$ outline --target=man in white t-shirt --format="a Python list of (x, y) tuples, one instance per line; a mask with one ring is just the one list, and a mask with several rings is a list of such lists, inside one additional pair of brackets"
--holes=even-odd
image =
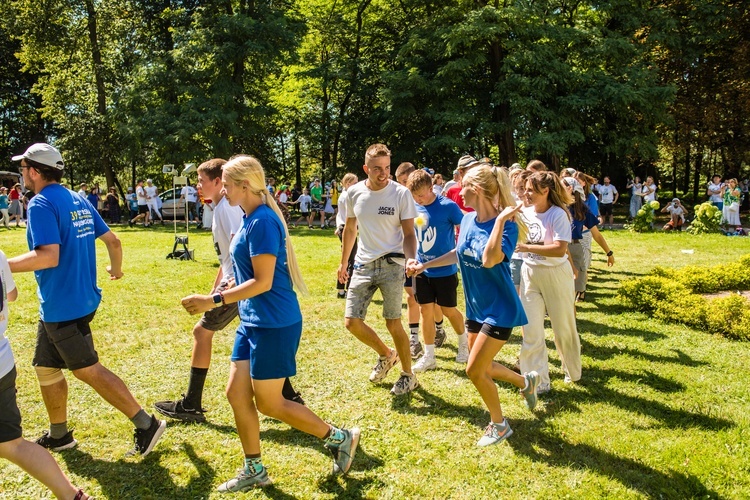
[[(166, 416), (187, 422), (202, 422), (206, 420), (202, 406), (202, 397), (204, 385), (212, 354), (212, 340), (215, 332), (222, 330), (238, 316), (238, 302), (225, 304), (205, 312), (193, 328), (193, 344), (190, 376), (187, 390), (182, 399), (161, 401), (154, 404), (157, 411)], [(197, 170), (198, 180), (197, 186), (202, 192), (205, 198), (212, 201), (213, 214), (212, 231), (214, 246), (220, 262), (220, 266), (210, 292), (214, 297), (221, 297), (221, 293), (234, 285), (234, 270), (231, 259), (230, 250), (231, 239), (242, 226), (243, 210), (238, 206), (230, 206), (222, 192), (222, 169), (227, 160), (217, 158), (201, 163)], [(292, 389), (287, 378), (282, 392), (286, 398), (304, 404), (300, 395)]]
[(707, 194), (709, 197), (709, 201), (714, 205), (721, 211), (723, 208), (722, 188), (724, 185), (721, 181), (721, 177), (718, 175), (713, 175), (711, 182), (708, 183), (707, 190)]
[(685, 217), (687, 213), (687, 209), (683, 206), (678, 198), (674, 198), (669, 204), (662, 208), (661, 213), (670, 213), (670, 220), (663, 228), (664, 231), (673, 230), (681, 231), (685, 221)]
[(610, 178), (606, 175), (603, 179), (603, 184), (598, 187), (600, 218), (600, 223), (604, 226), (607, 222), (607, 218), (611, 229), (613, 222), (613, 206), (617, 201), (619, 197), (619, 194), (615, 186), (610, 184)]
[(165, 224), (160, 210), (158, 194), (158, 188), (153, 185), (152, 179), (147, 179), (145, 188), (147, 204), (149, 211), (149, 217), (153, 212), (157, 215), (162, 224)]
[(181, 193), (180, 200), (185, 202), (187, 207), (187, 213), (186, 218), (198, 222), (198, 217), (197, 208), (198, 194), (197, 190), (188, 183), (181, 189)]
[[(372, 383), (380, 383), (393, 366), (400, 361), (402, 365), (401, 375), (390, 391), (396, 395), (404, 394), (417, 388), (420, 384), (412, 371), (408, 336), (401, 322), (402, 296), (405, 260), (415, 258), (417, 245), (414, 224), (416, 213), (414, 200), (408, 189), (390, 180), (391, 153), (384, 144), (374, 144), (367, 149), (364, 167), (367, 179), (348, 188), (345, 210), (347, 217), (342, 234), (342, 255), (338, 271), (338, 280), (345, 284), (350, 275), (347, 269), (349, 257), (359, 230), (358, 248), (346, 300), (345, 322), (347, 329), (366, 345), (378, 352), (379, 358), (369, 378)], [(371, 327), (364, 322), (369, 304), (376, 289), (380, 289), (383, 299), (383, 316), (386, 321), (386, 326), (394, 341), (395, 350), (388, 348)]]
[(138, 180), (135, 191), (137, 200), (138, 210), (138, 215), (130, 219), (129, 224), (132, 227), (137, 222), (142, 219), (144, 220), (144, 227), (148, 227), (150, 222), (150, 217), (148, 204), (148, 200), (143, 180)]

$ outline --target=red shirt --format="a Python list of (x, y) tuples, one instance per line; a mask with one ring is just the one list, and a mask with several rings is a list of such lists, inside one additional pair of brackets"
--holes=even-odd
[(460, 196), (460, 192), (462, 187), (460, 182), (451, 186), (446, 193), (445, 196), (455, 202), (463, 212), (473, 212), (474, 209), (465, 206), (462, 197)]
[(21, 195), (19, 191), (15, 189), (13, 189), (10, 191), (9, 198), (12, 200), (19, 200)]

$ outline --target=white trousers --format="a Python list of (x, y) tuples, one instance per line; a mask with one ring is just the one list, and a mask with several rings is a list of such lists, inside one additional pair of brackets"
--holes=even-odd
[(5, 209), (0, 209), (0, 211), (2, 215), (1, 216), (3, 223), (6, 228), (9, 228), (9, 213), (7, 208)]
[(540, 385), (550, 384), (548, 357), (544, 329), (545, 312), (549, 315), (554, 335), (554, 342), (561, 360), (563, 370), (572, 382), (581, 379), (581, 346), (576, 324), (574, 305), (575, 297), (573, 271), (567, 261), (560, 266), (529, 266), (524, 262), (521, 271), (521, 300), (529, 322), (524, 328), (524, 335), (520, 355), (520, 367), (523, 374), (533, 370), (540, 374)]

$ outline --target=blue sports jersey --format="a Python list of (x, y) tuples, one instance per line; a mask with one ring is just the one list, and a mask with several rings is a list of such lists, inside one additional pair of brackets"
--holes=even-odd
[(570, 205), (568, 209), (571, 215), (571, 238), (574, 240), (581, 240), (584, 230), (584, 226), (588, 229), (598, 225), (599, 221), (597, 217), (587, 208), (585, 211), (585, 215), (583, 220), (579, 220), (575, 218), (575, 214), (574, 205)]
[(251, 213), (244, 216), (240, 230), (233, 238), (230, 247), (236, 282), (239, 285), (254, 278), (254, 271), (251, 258), (263, 254), (270, 254), (276, 257), (272, 286), (270, 290), (254, 297), (239, 301), (239, 312), (241, 323), (248, 327), (280, 328), (302, 322), (301, 310), (293, 286), (287, 263), (286, 235), (284, 227), (275, 212), (266, 205), (260, 205)]
[(587, 198), (586, 197), (585, 203), (593, 215), (596, 217), (600, 216), (597, 196), (590, 192)]
[[(463, 218), (463, 214), (457, 204), (451, 200), (442, 196), (437, 196), (433, 202), (425, 207), (416, 203), (417, 215), (414, 222), (418, 245), (417, 260), (422, 263), (428, 262), (449, 252), (455, 248), (455, 226), (460, 225)], [(431, 268), (424, 271), (425, 276), (433, 278), (451, 276), (457, 272), (457, 267), (454, 263), (446, 266)]]
[(30, 200), (28, 207), (27, 241), (30, 250), (46, 245), (60, 244), (59, 262), (56, 267), (33, 272), (38, 284), (38, 294), (40, 302), (40, 318), (46, 322), (59, 322), (81, 318), (96, 310), (101, 300), (101, 290), (96, 283), (96, 257), (95, 240), (110, 230), (96, 210), (85, 198), (58, 184), (49, 184)]
[(512, 281), (509, 262), (517, 242), (518, 234), (517, 224), (512, 221), (505, 221), (502, 240), (503, 261), (489, 269), (482, 266), (482, 256), (495, 223), (496, 219), (481, 223), (476, 223), (476, 212), (465, 214), (461, 225), (456, 250), (463, 283), (466, 307), (466, 319), (495, 326), (509, 328), (526, 324), (527, 318)]

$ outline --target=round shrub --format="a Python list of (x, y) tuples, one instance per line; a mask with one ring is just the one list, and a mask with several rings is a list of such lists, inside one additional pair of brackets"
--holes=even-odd
[(736, 331), (742, 322), (747, 310), (750, 306), (750, 302), (742, 296), (735, 294), (729, 296), (715, 299), (709, 302), (706, 314), (706, 319), (707, 329), (712, 332), (718, 333), (735, 338), (742, 338), (747, 336), (741, 333)]
[(722, 218), (722, 214), (716, 206), (708, 202), (705, 202), (695, 207), (695, 217), (687, 231), (692, 234), (702, 234), (719, 232)]
[(628, 280), (623, 283), (617, 292), (618, 296), (624, 303), (637, 310), (645, 312), (651, 312), (657, 309), (661, 302), (668, 301), (675, 295), (681, 294), (683, 295), (691, 293), (681, 283), (665, 278), (653, 276), (639, 279)]

